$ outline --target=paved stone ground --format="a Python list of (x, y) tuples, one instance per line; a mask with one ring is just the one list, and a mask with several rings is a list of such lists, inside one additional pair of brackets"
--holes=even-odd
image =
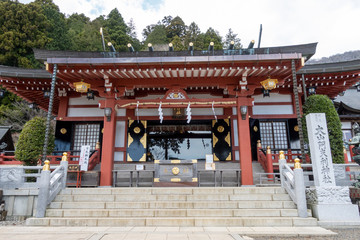
[[(0, 226), (0, 239), (13, 240), (37, 240), (41, 239), (72, 240), (223, 240), (268, 239), (308, 239), (315, 236), (321, 236), (320, 240), (335, 234), (333, 232), (320, 227), (75, 227), (39, 227), (18, 225), (17, 223), (7, 221), (8, 226)], [(283, 238), (270, 237), (275, 235)], [(306, 238), (297, 238), (299, 236)]]
[[(79, 227), (69, 228), (71, 233), (68, 235), (61, 234), (62, 227), (47, 227), (43, 228), (37, 227), (27, 227), (22, 219), (12, 219), (12, 221), (4, 221), (0, 222), (0, 239), (29, 239), (44, 239), (39, 236), (46, 237), (50, 237), (49, 233), (52, 232), (57, 239), (66, 239), (89, 240), (132, 239), (137, 240), (146, 239), (178, 239), (213, 240), (217, 239), (222, 240), (243, 240), (247, 239), (260, 240), (298, 240), (302, 239), (321, 240), (360, 240), (360, 226), (342, 227), (332, 227), (327, 229), (338, 234), (334, 235), (318, 236), (314, 235), (314, 230), (319, 231), (314, 228), (302, 228), (303, 232), (299, 231), (300, 228), (294, 228), (293, 234), (286, 228), (252, 228), (253, 231), (243, 228), (230, 227), (228, 228), (210, 228), (212, 227), (201, 228), (134, 228), (128, 231), (119, 230), (108, 228), (88, 227), (83, 228)], [(93, 233), (85, 234), (85, 230)], [(277, 230), (279, 235), (274, 236)], [(104, 230), (109, 229), (109, 231)]]
[(332, 231), (333, 232), (337, 233), (337, 235), (331, 236), (323, 236), (319, 237), (311, 236), (288, 237), (274, 236), (267, 236), (251, 237), (255, 240), (285, 240), (285, 239), (289, 240), (296, 239), (300, 240), (301, 239), (322, 240), (359, 240), (360, 238), (360, 226), (354, 226), (350, 227), (332, 228), (325, 228)]

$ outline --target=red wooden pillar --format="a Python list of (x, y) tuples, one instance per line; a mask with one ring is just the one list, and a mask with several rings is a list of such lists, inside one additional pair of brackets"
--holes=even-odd
[(237, 117), (238, 133), (239, 153), (240, 157), (241, 177), (241, 185), (253, 185), (253, 180), (252, 159), (250, 138), (249, 119), (248, 111), (245, 115), (245, 119), (243, 121), (241, 114), (241, 106), (248, 106), (248, 99), (239, 97), (237, 104)]
[(106, 99), (104, 108), (111, 108), (112, 110), (110, 120), (109, 122), (107, 116), (104, 116), (104, 128), (102, 146), (101, 169), (100, 186), (112, 186), (112, 174), (114, 162), (114, 148), (115, 142), (116, 122), (115, 99)]
[(66, 97), (60, 97), (60, 99), (58, 111), (58, 118), (56, 119), (60, 120), (65, 117), (67, 117), (67, 112), (69, 99), (66, 95)]

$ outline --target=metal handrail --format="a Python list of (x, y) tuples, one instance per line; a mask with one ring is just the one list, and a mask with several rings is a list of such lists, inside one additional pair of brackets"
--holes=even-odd
[[(198, 185), (200, 188), (201, 184), (201, 173), (207, 172), (208, 173), (213, 173), (213, 182), (214, 186), (218, 186), (218, 184), (222, 187), (223, 185), (224, 187), (224, 172), (235, 172), (236, 174), (236, 186), (240, 186), (241, 184), (240, 178), (241, 176), (241, 169), (219, 169), (215, 170), (197, 170), (198, 181)], [(127, 170), (113, 170), (113, 187), (117, 187), (117, 183), (118, 173), (129, 173), (129, 187), (138, 187), (140, 182), (140, 173), (143, 172), (151, 172), (153, 173), (153, 177), (154, 179), (155, 170), (136, 170), (131, 169)], [(219, 183), (216, 181), (218, 176), (220, 180)], [(135, 179), (135, 185), (133, 184), (134, 182), (134, 177)], [(152, 184), (154, 183), (152, 180)]]

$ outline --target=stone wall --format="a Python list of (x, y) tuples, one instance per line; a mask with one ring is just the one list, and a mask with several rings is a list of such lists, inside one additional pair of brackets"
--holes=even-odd
[(3, 189), (3, 200), (5, 200), (5, 207), (8, 212), (7, 215), (9, 217), (27, 217), (32, 216), (34, 215), (36, 206), (38, 193), (39, 189), (15, 189), (11, 190), (7, 189)]

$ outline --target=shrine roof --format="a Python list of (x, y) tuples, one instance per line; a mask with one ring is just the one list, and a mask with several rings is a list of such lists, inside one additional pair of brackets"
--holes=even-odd
[[(64, 59), (62, 58), (71, 59), (76, 59), (109, 58), (113, 59), (119, 58), (123, 59), (130, 58), (157, 58), (160, 60), (181, 61), (188, 57), (198, 57), (209, 58), (209, 60), (227, 60), (232, 58), (241, 59), (240, 55), (245, 59), (261, 60), (261, 57), (254, 58), (254, 55), (261, 55), (288, 54), (299, 53), (308, 60), (315, 54), (317, 43), (311, 43), (307, 44), (264, 48), (232, 50), (198, 51), (155, 51), (151, 52), (147, 51), (133, 52), (95, 52), (73, 51), (54, 51), (39, 49), (34, 49), (35, 57), (36, 59), (46, 61), (49, 59)], [(105, 60), (103, 61), (108, 62), (109, 60)], [(95, 59), (94, 62), (98, 62)], [(224, 58), (219, 58), (221, 56)]]
[(337, 62), (330, 63), (314, 64), (307, 64), (301, 69), (296, 73), (298, 74), (302, 74), (323, 73), (327, 73), (342, 72), (359, 71), (360, 67), (360, 59), (358, 60), (349, 61)]
[(4, 77), (19, 78), (32, 78), (47, 79), (51, 78), (51, 74), (44, 69), (29, 69), (0, 65), (0, 76)]
[(360, 94), (357, 90), (356, 88), (350, 88), (345, 91), (342, 96), (338, 95), (334, 100), (334, 103), (336, 103), (340, 105), (346, 109), (353, 112), (360, 113)]

